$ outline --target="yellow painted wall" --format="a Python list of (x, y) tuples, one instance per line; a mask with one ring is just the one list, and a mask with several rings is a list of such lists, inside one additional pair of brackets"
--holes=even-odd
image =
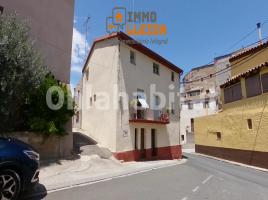
[(238, 75), (242, 73), (263, 63), (268, 61), (268, 47), (265, 48), (254, 53), (246, 56), (244, 56), (234, 61), (230, 61), (231, 67), (231, 77)]
[[(242, 100), (226, 104), (225, 103), (223, 107), (223, 111), (217, 114), (205, 117), (195, 118), (195, 142), (197, 145), (201, 145), (218, 147), (248, 150), (268, 152), (268, 93), (266, 93), (261, 95), (249, 98), (243, 98)], [(253, 128), (252, 130), (248, 130), (247, 119), (252, 119)], [(217, 140), (217, 136), (216, 132), (221, 132), (221, 140)], [(268, 69), (263, 68), (261, 73), (267, 73)], [(244, 87), (244, 84), (241, 85)]]

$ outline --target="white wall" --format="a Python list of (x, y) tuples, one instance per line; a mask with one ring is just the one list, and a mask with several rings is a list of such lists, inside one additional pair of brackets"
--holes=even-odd
[[(108, 109), (104, 110), (96, 109), (96, 105), (101, 103), (103, 99), (102, 94), (97, 94), (100, 92), (104, 92), (109, 95), (110, 99), (111, 99), (118, 94), (114, 92), (113, 87), (117, 84), (118, 64), (118, 42), (116, 39), (112, 39), (96, 43), (95, 47), (92, 54), (85, 71), (88, 69), (89, 70), (88, 81), (86, 78), (86, 73), (83, 74), (82, 107), (82, 129), (86, 130), (87, 134), (98, 142), (100, 146), (108, 148), (112, 151), (116, 152), (116, 137), (117, 111), (110, 105)], [(93, 104), (90, 108), (90, 97), (92, 97)], [(94, 103), (94, 94), (96, 94), (97, 99)]]
[(193, 102), (193, 109), (188, 109), (188, 104), (182, 104), (181, 111), (180, 130), (180, 134), (183, 135), (184, 135), (185, 141), (182, 143), (187, 143), (186, 129), (187, 131), (187, 128), (190, 133), (191, 131), (191, 118), (194, 118), (208, 115), (215, 114), (217, 111), (217, 107), (216, 100), (214, 99), (210, 99), (209, 104), (209, 108), (204, 108), (203, 105), (204, 100), (196, 101), (198, 102)]

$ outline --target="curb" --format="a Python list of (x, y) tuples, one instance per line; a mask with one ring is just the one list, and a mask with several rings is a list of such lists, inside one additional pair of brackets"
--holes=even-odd
[(193, 152), (195, 153), (188, 153), (191, 154), (197, 155), (201, 156), (216, 160), (224, 162), (238, 166), (244, 167), (257, 170), (265, 172), (268, 172), (268, 169), (263, 168), (254, 166), (241, 163), (233, 161), (227, 160), (220, 158), (211, 156), (204, 154)]
[(168, 164), (161, 164), (157, 166), (145, 167), (143, 169), (137, 170), (129, 170), (128, 172), (124, 172), (108, 173), (101, 176), (95, 177), (88, 179), (80, 180), (65, 186), (61, 184), (47, 185), (48, 186), (45, 185), (48, 194), (51, 193), (55, 192), (72, 188), (77, 187), (81, 187), (87, 185), (95, 184), (96, 183), (103, 182), (124, 177), (147, 172), (163, 168), (170, 167), (183, 164), (187, 162), (187, 159), (180, 159), (178, 163)]

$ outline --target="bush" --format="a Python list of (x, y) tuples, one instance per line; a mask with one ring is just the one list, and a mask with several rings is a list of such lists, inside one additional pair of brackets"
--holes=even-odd
[[(74, 115), (73, 102), (72, 98), (68, 89), (66, 85), (63, 84), (56, 80), (53, 76), (49, 74), (45, 79), (37, 90), (31, 95), (29, 105), (29, 122), (30, 130), (44, 133), (51, 134), (64, 135), (65, 133), (64, 127), (70, 118)], [(46, 99), (46, 95), (51, 87), (57, 87), (63, 94), (62, 99), (63, 97), (63, 103), (61, 108), (54, 110), (48, 107)], [(54, 105), (60, 101), (60, 97), (58, 92), (55, 91), (51, 93), (51, 100)]]

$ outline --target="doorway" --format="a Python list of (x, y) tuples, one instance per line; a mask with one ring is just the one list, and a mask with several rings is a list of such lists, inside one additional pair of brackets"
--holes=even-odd
[(151, 146), (152, 151), (151, 154), (152, 152), (151, 156), (153, 157), (156, 157), (157, 155), (156, 140), (156, 129), (151, 129)]
[(191, 118), (191, 132), (194, 133), (194, 120), (195, 119)]
[(141, 140), (140, 147), (141, 159), (145, 159), (146, 157), (145, 142), (145, 129), (143, 128), (141, 128)]

